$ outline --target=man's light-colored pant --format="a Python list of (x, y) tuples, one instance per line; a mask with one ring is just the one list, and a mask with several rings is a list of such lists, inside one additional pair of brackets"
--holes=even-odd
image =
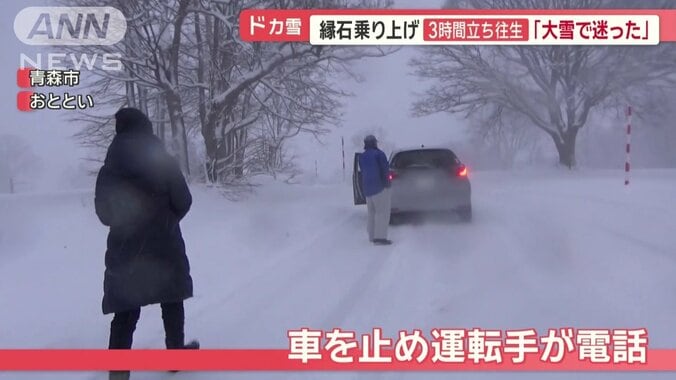
[(367, 227), (369, 238), (372, 242), (375, 239), (387, 239), (387, 231), (390, 220), (391, 206), (391, 200), (390, 189), (387, 188), (377, 194), (366, 198), (368, 213), (368, 223)]

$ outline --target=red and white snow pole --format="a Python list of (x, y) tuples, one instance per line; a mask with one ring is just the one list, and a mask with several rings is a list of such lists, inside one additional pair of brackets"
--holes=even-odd
[(625, 180), (624, 182), (625, 186), (628, 186), (630, 182), (630, 163), (631, 141), (631, 131), (632, 109), (629, 105), (626, 112), (627, 121), (626, 130), (626, 146), (625, 175)]

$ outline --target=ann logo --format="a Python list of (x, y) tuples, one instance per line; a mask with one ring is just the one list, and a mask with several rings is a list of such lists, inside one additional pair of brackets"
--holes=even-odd
[[(63, 33), (65, 28), (69, 35), (65, 38), (78, 39), (88, 39), (92, 29), (96, 34), (95, 38), (102, 39), (106, 39), (110, 18), (110, 14), (105, 14), (101, 24), (99, 22), (96, 13), (78, 14), (75, 21), (71, 20), (69, 13), (63, 13), (59, 15), (57, 27), (53, 27), (52, 17), (50, 13), (41, 13), (28, 36), (28, 39), (34, 39), (38, 36), (44, 36), (50, 40), (56, 39), (61, 40), (64, 38)], [(83, 18), (84, 20), (84, 29), (83, 26)]]
[(15, 18), (14, 27), (15, 33), (22, 42), (31, 45), (111, 45), (120, 41), (124, 36), (127, 25), (125, 17), (119, 10), (111, 7), (28, 7), (19, 12)]

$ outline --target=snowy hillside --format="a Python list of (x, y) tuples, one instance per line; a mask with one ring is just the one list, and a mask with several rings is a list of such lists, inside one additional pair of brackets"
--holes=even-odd
[[(287, 348), (286, 330), (307, 326), (319, 329), (338, 327), (364, 332), (380, 326), (390, 335), (401, 329), (443, 327), (522, 328), (595, 327), (647, 327), (652, 348), (669, 348), (675, 340), (676, 290), (676, 171), (637, 171), (629, 192), (622, 186), (623, 172), (471, 173), (475, 219), (472, 224), (423, 222), (393, 227), (390, 235), (395, 244), (389, 247), (374, 247), (366, 241), (365, 209), (352, 205), (350, 185), (302, 185), (268, 184), (246, 201), (230, 202), (209, 188), (193, 187), (194, 206), (182, 224), (197, 295), (187, 303), (187, 338), (199, 337), (204, 348)], [(110, 318), (100, 313), (106, 230), (94, 216), (92, 192), (0, 196), (0, 348), (105, 348)], [(555, 379), (615, 379), (614, 374), (539, 374), (251, 373), (247, 374), (189, 373), (174, 374), (132, 373), (132, 379), (279, 379), (352, 378)], [(135, 348), (162, 348), (164, 336), (158, 306), (144, 309), (135, 337)], [(3, 373), (0, 379), (105, 379), (105, 374), (33, 374)], [(622, 379), (668, 379), (672, 374), (623, 374)]]

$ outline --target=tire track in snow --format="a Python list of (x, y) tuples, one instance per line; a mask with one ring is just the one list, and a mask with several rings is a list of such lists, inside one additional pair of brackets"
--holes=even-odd
[[(339, 327), (343, 327), (344, 322), (350, 317), (358, 304), (362, 303), (368, 294), (367, 290), (372, 288), (382, 276), (384, 268), (386, 273), (393, 260), (394, 249), (385, 249), (380, 252), (367, 252), (366, 254), (373, 254), (372, 258), (365, 267), (359, 269), (363, 271), (342, 295), (338, 299), (334, 300), (335, 304), (330, 310), (323, 321), (318, 327), (330, 328)], [(373, 247), (375, 251), (381, 247)]]
[[(371, 329), (375, 327), (383, 328), (385, 336), (396, 341), (398, 332), (403, 329), (421, 328), (428, 337), (430, 332), (425, 329), (429, 321), (429, 315), (434, 313), (433, 297), (437, 294), (436, 280), (448, 274), (443, 271), (439, 272), (439, 258), (444, 256), (452, 263), (458, 258), (448, 255), (447, 239), (437, 244), (437, 240), (430, 238), (438, 235), (443, 236), (444, 228), (453, 228), (454, 226), (421, 225), (417, 226), (402, 225), (392, 230), (394, 245), (383, 251), (384, 259), (380, 258), (380, 254), (375, 247), (374, 255), (379, 258), (375, 263), (375, 273), (370, 270), (373, 265), (363, 274), (360, 280), (355, 282), (351, 291), (345, 293), (340, 303), (335, 305), (334, 312), (339, 315), (338, 319), (331, 318), (331, 322), (336, 321), (330, 327), (339, 327), (357, 332), (358, 338), (361, 333), (371, 333)], [(392, 373), (356, 373), (353, 378), (360, 379), (392, 379)], [(362, 279), (367, 276), (368, 280)]]
[[(362, 324), (366, 321), (377, 320), (386, 324), (395, 316), (402, 317), (402, 305), (425, 305), (415, 309), (409, 307), (406, 311), (415, 313), (425, 309), (422, 313), (429, 312), (433, 292), (429, 289), (434, 289), (437, 283), (434, 281), (448, 274), (435, 272), (440, 268), (438, 251), (423, 248), (431, 246), (430, 234), (437, 234), (440, 228), (435, 226), (420, 226), (412, 233), (409, 226), (403, 225), (393, 230), (395, 244), (388, 249), (378, 253), (378, 247), (374, 248), (373, 254), (378, 259), (373, 261), (361, 276), (343, 296), (340, 302), (334, 308), (335, 314), (340, 314), (334, 326), (340, 326), (349, 322)], [(376, 326), (362, 325), (368, 329)], [(352, 312), (359, 309), (359, 315)]]
[[(374, 326), (367, 326), (368, 320), (372, 320), (374, 316), (382, 317), (385, 313), (378, 306), (379, 302), (373, 302), (373, 298), (385, 284), (391, 284), (396, 275), (397, 264), (400, 257), (398, 254), (400, 249), (397, 245), (386, 247), (379, 247), (369, 246), (363, 254), (372, 255), (367, 265), (359, 268), (362, 272), (345, 292), (335, 299), (332, 307), (325, 314), (321, 323), (318, 327), (326, 331), (335, 328), (340, 328), (345, 331), (355, 331), (355, 337), (361, 346), (360, 333), (368, 333), (365, 328)], [(384, 378), (382, 373), (371, 373), (365, 374), (357, 372), (343, 373), (340, 379), (361, 379), (366, 378), (373, 380)], [(382, 300), (382, 297), (376, 297), (376, 300)]]
[[(343, 219), (342, 228), (336, 228), (339, 232), (324, 241), (317, 237), (306, 243), (291, 256), (287, 255), (286, 259), (292, 259), (297, 265), (284, 264), (284, 269), (293, 266), (293, 270), (280, 273), (277, 269), (268, 267), (268, 271), (261, 271), (259, 278), (264, 277), (263, 283), (253, 284), (256, 280), (248, 281), (258, 290), (243, 292), (231, 292), (228, 298), (222, 297), (211, 304), (220, 307), (232, 304), (231, 310), (223, 313), (225, 319), (220, 322), (232, 326), (264, 326), (271, 329), (272, 336), (280, 335), (287, 328), (298, 328), (298, 323), (305, 325), (301, 320), (311, 321), (313, 326), (325, 319), (327, 306), (345, 292), (340, 280), (333, 284), (330, 280), (343, 276), (349, 280), (355, 277), (355, 270), (364, 272), (362, 278), (367, 279), (368, 269), (378, 265), (380, 261), (375, 257), (364, 256), (360, 245), (370, 245), (362, 235), (362, 228), (357, 232), (345, 226), (354, 225), (357, 220), (361, 228), (360, 215), (356, 212)], [(332, 276), (328, 276), (320, 268), (328, 268)], [(358, 241), (350, 245), (348, 241), (355, 241), (355, 233)], [(294, 325), (285, 326), (284, 321)], [(342, 248), (335, 253), (335, 247)], [(198, 318), (202, 320), (208, 317), (202, 316)]]
[[(303, 265), (297, 265), (294, 270), (279, 281), (279, 278), (274, 278), (274, 286), (266, 287), (264, 291), (257, 294), (254, 303), (249, 306), (270, 306), (270, 302), (275, 303), (284, 303), (286, 298), (293, 297), (294, 293), (322, 288), (321, 295), (322, 300), (332, 302), (328, 295), (332, 290), (343, 289), (341, 279), (346, 278), (350, 280), (356, 277), (354, 273), (364, 272), (360, 275), (356, 275), (359, 280), (350, 287), (348, 292), (356, 292), (360, 284), (365, 285), (374, 281), (369, 278), (370, 269), (378, 266), (384, 260), (375, 253), (373, 257), (364, 256), (360, 244), (368, 244), (359, 230), (357, 245), (350, 247), (350, 238), (353, 242), (355, 238), (350, 228), (343, 228), (343, 234), (337, 234), (332, 238), (322, 241), (317, 239), (296, 253), (296, 259), (301, 256), (306, 259), (300, 261)], [(354, 225), (356, 221), (361, 225), (360, 214), (353, 213), (341, 226)], [(331, 275), (327, 276), (320, 268), (327, 268)], [(336, 247), (342, 248), (335, 252)], [(349, 247), (345, 247), (347, 242)], [(314, 295), (305, 295), (309, 297)]]
[[(478, 218), (463, 231), (468, 242), (467, 251), (468, 260), (460, 264), (464, 267), (455, 282), (458, 285), (451, 294), (444, 294), (441, 298), (446, 301), (438, 308), (442, 312), (451, 312), (451, 317), (456, 313), (462, 318), (476, 320), (477, 314), (490, 323), (497, 321), (506, 327), (515, 321), (519, 322), (530, 309), (536, 311), (552, 303), (552, 295), (542, 291), (553, 280), (566, 278), (561, 271), (562, 266), (550, 261), (544, 262), (545, 258), (542, 254), (543, 243), (554, 244), (562, 238), (552, 230), (544, 231), (544, 236), (539, 230), (553, 222), (545, 220), (536, 213), (530, 213), (522, 208), (513, 206), (513, 196), (507, 192), (501, 193), (492, 192), (489, 196), (475, 195), (475, 202)], [(463, 312), (465, 308), (470, 308), (469, 312)], [(501, 311), (495, 315), (496, 309)]]
[[(325, 227), (316, 232), (314, 236), (302, 241), (286, 247), (275, 253), (274, 259), (265, 261), (264, 264), (258, 266), (259, 270), (247, 277), (247, 280), (235, 288), (229, 291), (224, 295), (194, 310), (195, 317), (199, 318), (206, 311), (212, 310), (214, 306), (219, 306), (240, 294), (242, 289), (247, 289), (257, 285), (260, 280), (269, 276), (270, 272), (274, 272), (284, 261), (298, 260), (300, 256), (307, 255), (311, 247), (322, 239), (334, 233), (336, 229), (346, 224), (351, 220), (355, 218), (355, 215), (347, 214), (347, 216), (340, 218), (338, 222)], [(288, 280), (294, 277), (305, 268), (300, 266), (286, 278)]]

